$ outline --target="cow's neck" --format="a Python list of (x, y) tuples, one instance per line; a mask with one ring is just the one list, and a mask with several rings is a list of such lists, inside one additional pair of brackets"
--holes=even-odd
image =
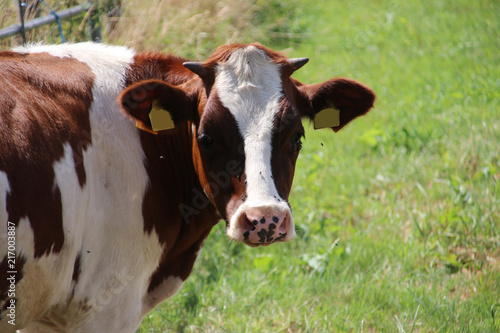
[[(143, 202), (144, 231), (150, 234), (155, 233), (164, 249), (161, 260), (156, 271), (152, 274), (148, 288), (148, 293), (145, 297), (144, 310), (152, 309), (158, 301), (168, 298), (174, 293), (179, 280), (184, 281), (190, 273), (203, 242), (219, 218), (213, 205), (209, 203), (201, 187), (193, 166), (191, 126), (186, 123), (171, 130), (160, 132), (157, 136), (143, 131), (140, 135), (145, 157), (145, 164), (150, 182), (146, 191)], [(145, 79), (158, 79), (173, 85), (183, 84), (196, 76), (182, 66), (183, 59), (174, 57), (157, 55), (152, 57), (148, 54), (139, 54), (127, 75), (127, 85)], [(195, 79), (192, 84), (202, 84)], [(164, 68), (170, 69), (165, 76)]]
[(143, 203), (144, 231), (150, 233), (155, 232), (164, 248), (164, 252), (158, 270), (153, 274), (149, 288), (151, 292), (170, 276), (178, 276), (184, 281), (191, 271), (194, 262), (203, 242), (218, 219), (214, 206), (208, 202), (200, 185), (194, 169), (192, 155), (192, 136), (189, 125), (185, 124), (167, 132), (155, 136), (148, 133), (141, 133), (141, 139), (145, 154), (146, 167), (150, 181)]

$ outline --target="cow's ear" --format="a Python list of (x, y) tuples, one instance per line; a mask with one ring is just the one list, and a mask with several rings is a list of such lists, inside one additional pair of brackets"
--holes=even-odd
[(170, 85), (158, 80), (149, 80), (136, 83), (126, 88), (118, 97), (118, 102), (124, 112), (136, 121), (136, 126), (141, 129), (155, 134), (159, 131), (166, 130), (174, 128), (176, 124), (193, 119), (193, 116), (196, 111), (195, 98), (187, 91), (180, 87)]
[(340, 78), (336, 78), (319, 84), (307, 85), (297, 84), (297, 87), (301, 93), (302, 102), (299, 107), (302, 115), (314, 121), (314, 129), (327, 128), (331, 128), (336, 132), (345, 126), (352, 120), (359, 116), (366, 114), (373, 106), (375, 99), (375, 94), (371, 89), (353, 80)]

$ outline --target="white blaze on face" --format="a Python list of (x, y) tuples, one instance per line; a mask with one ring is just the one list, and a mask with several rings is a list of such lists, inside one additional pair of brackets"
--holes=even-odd
[(272, 146), (272, 133), (275, 115), (279, 110), (279, 102), (282, 95), (282, 84), (280, 74), (280, 65), (271, 61), (263, 51), (253, 46), (249, 46), (234, 51), (227, 62), (218, 65), (215, 85), (217, 89), (221, 103), (230, 111), (236, 121), (244, 141), (245, 163), (245, 168), (247, 183), (247, 199), (246, 203), (253, 206), (264, 205), (271, 201), (276, 202), (279, 197), (272, 176), (271, 162)]
[(273, 130), (275, 117), (279, 110), (279, 104), (283, 95), (280, 65), (272, 61), (265, 52), (253, 46), (249, 46), (234, 51), (227, 62), (218, 65), (215, 85), (222, 105), (228, 109), (234, 117), (244, 142), (246, 185), (246, 200), (231, 217), (226, 233), (229, 237), (236, 240), (242, 240), (244, 231), (239, 222), (251, 209), (257, 208), (264, 214), (271, 214), (268, 218), (285, 213), (288, 217), (289, 229), (282, 240), (287, 241), (295, 236), (293, 221), (287, 202), (278, 194), (273, 177), (271, 163)]

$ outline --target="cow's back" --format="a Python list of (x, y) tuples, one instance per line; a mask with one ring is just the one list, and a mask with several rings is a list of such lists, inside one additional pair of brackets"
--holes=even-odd
[[(33, 319), (39, 319), (35, 326), (46, 322), (57, 323), (66, 328), (91, 330), (95, 328), (118, 331), (137, 325), (137, 318), (141, 313), (141, 304), (132, 301), (144, 293), (149, 276), (156, 266), (161, 254), (161, 248), (154, 235), (144, 234), (142, 222), (142, 201), (148, 180), (143, 161), (144, 156), (137, 130), (120, 112), (115, 98), (125, 85), (126, 75), (135, 54), (128, 49), (87, 43), (83, 44), (39, 47), (0, 54), (0, 242), (0, 332), (7, 332), (13, 328), (8, 322), (9, 284), (5, 275), (8, 271), (7, 224), (15, 226), (15, 270), (16, 328)], [(130, 323), (122, 322), (120, 327), (107, 327), (107, 319), (101, 314), (105, 308), (121, 313), (131, 311)], [(73, 324), (72, 318), (80, 318)], [(105, 317), (115, 315), (107, 312)]]

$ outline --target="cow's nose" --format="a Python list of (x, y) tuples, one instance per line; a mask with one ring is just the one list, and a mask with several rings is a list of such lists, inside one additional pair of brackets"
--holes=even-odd
[(289, 239), (292, 237), (287, 237), (290, 233), (291, 219), (289, 211), (281, 208), (271, 207), (254, 207), (246, 209), (239, 222), (239, 228), (242, 233), (244, 242), (250, 245), (264, 245), (284, 240), (285, 238)]

